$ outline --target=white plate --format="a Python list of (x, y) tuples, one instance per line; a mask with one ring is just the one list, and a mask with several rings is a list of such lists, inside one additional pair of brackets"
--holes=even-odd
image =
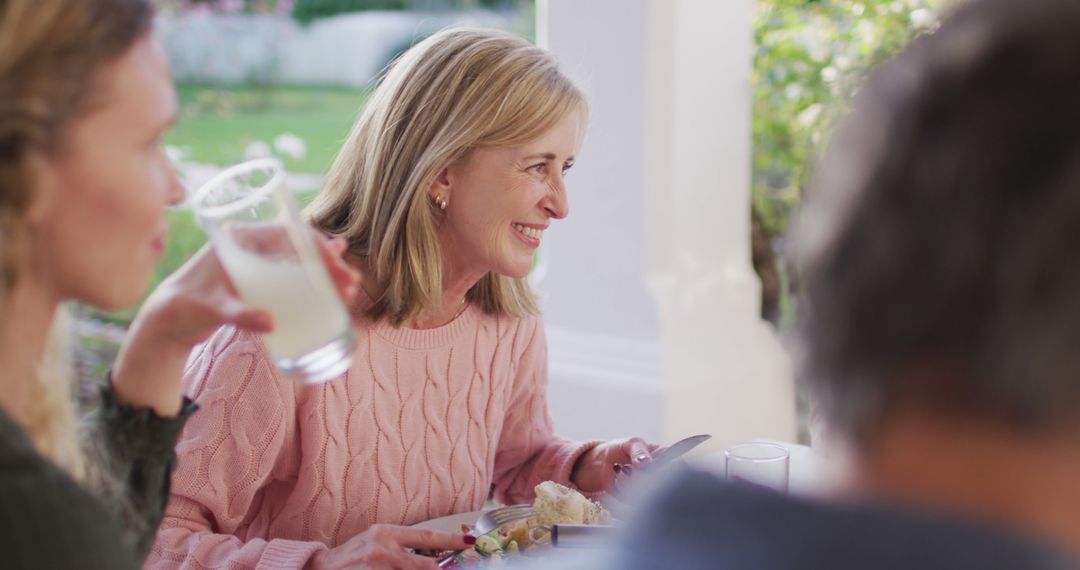
[(483, 511), (472, 511), (474, 512), (461, 513), (445, 516), (414, 524), (412, 527), (415, 528), (444, 531), (455, 533), (462, 533), (461, 524), (473, 525), (481, 515)]

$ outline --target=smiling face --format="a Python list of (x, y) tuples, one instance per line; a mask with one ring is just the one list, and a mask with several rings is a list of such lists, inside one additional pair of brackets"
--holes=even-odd
[(463, 159), (445, 170), (432, 186), (431, 195), (446, 199), (448, 203), (439, 232), (448, 276), (476, 280), (490, 272), (516, 278), (526, 277), (532, 266), (533, 256), (552, 220), (568, 216), (568, 204), (564, 177), (573, 163), (579, 140), (580, 118), (572, 113), (553, 128), (534, 140), (518, 146), (474, 149)]
[(97, 105), (65, 128), (60, 149), (52, 156), (46, 157), (38, 171), (36, 191), (42, 202), (32, 220), (31, 243), (35, 274), (62, 299), (74, 299), (106, 309), (120, 309), (138, 300), (163, 249), (166, 226), (164, 208), (183, 200), (183, 191), (172, 166), (162, 149), (162, 137), (176, 116), (177, 102), (162, 49), (148, 37), (144, 37), (96, 75)]

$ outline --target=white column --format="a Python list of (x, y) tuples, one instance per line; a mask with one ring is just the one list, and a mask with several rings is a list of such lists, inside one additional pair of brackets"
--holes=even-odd
[[(713, 432), (717, 446), (754, 437), (794, 439), (794, 401), (789, 361), (768, 326), (759, 320), (760, 286), (750, 264), (749, 224), (752, 27), (752, 0), (540, 0), (538, 7), (538, 41), (558, 55), (565, 69), (587, 91), (592, 115), (589, 134), (571, 182), (571, 217), (550, 231), (547, 272), (540, 285), (552, 340), (553, 412), (560, 423), (563, 386), (586, 383), (564, 365), (572, 351), (560, 347), (560, 339), (579, 334), (608, 339), (611, 382), (596, 389), (621, 405), (645, 405), (627, 417), (657, 418), (664, 441), (694, 432)], [(608, 407), (593, 406), (590, 424), (605, 425)], [(636, 370), (638, 374), (622, 386), (617, 377)], [(636, 389), (649, 400), (620, 397)], [(570, 341), (570, 346), (589, 347), (590, 343)]]
[(563, 68), (585, 92), (590, 104), (589, 127), (584, 146), (567, 180), (571, 216), (555, 223), (545, 236), (543, 276), (539, 283), (550, 346), (551, 385), (549, 391), (550, 405), (559, 433), (576, 438), (640, 435), (656, 441), (663, 438), (663, 374), (660, 323), (656, 302), (646, 283), (646, 192), (644, 176), (645, 148), (644, 41), (645, 12), (643, 0), (540, 0), (537, 13), (539, 43), (555, 52)]
[(648, 4), (647, 115), (647, 155), (656, 159), (647, 162), (649, 216), (649, 281), (659, 300), (666, 360), (667, 396), (665, 431), (669, 437), (706, 430), (715, 434), (720, 445), (755, 437), (795, 438), (794, 403), (790, 361), (767, 324), (759, 319), (760, 285), (750, 263), (751, 86), (753, 1), (749, 0), (649, 0)]

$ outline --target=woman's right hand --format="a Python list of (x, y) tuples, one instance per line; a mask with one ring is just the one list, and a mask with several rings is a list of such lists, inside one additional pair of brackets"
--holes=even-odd
[(405, 548), (436, 550), (463, 550), (471, 547), (476, 542), (472, 536), (439, 531), (391, 525), (376, 524), (337, 547), (317, 552), (305, 567), (305, 570), (361, 569), (366, 570), (437, 570), (435, 559), (406, 552)]

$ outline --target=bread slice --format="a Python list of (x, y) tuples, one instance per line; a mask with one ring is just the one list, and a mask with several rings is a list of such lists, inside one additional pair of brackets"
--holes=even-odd
[(609, 524), (611, 520), (610, 514), (599, 504), (587, 498), (577, 491), (551, 481), (545, 481), (535, 487), (536, 498), (533, 505), (536, 512), (536, 519), (538, 523), (544, 525), (567, 524)]

